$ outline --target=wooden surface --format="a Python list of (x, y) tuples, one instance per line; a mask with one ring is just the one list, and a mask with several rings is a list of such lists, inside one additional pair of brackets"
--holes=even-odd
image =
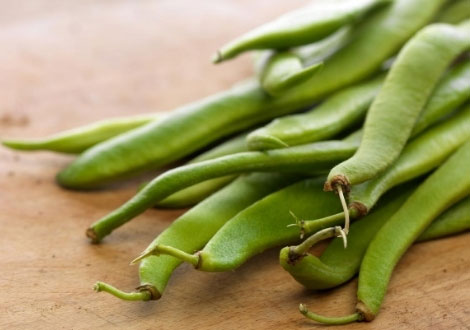
[[(0, 147), (0, 329), (318, 329), (323, 328), (303, 318), (297, 311), (298, 302), (307, 303), (312, 310), (328, 315), (343, 315), (353, 311), (356, 281), (333, 291), (315, 294), (304, 290), (278, 265), (276, 249), (257, 257), (236, 271), (217, 274), (197, 272), (187, 265), (177, 270), (160, 302), (122, 302), (106, 294), (93, 293), (92, 286), (96, 280), (104, 280), (129, 291), (138, 284), (137, 268), (127, 266), (130, 261), (182, 211), (149, 211), (114, 233), (101, 245), (90, 245), (83, 234), (87, 225), (124, 202), (133, 194), (135, 186), (128, 184), (111, 191), (75, 192), (62, 190), (54, 182), (54, 177), (72, 158), (48, 153), (17, 153)], [(305, 1), (292, 2), (276, 0), (238, 1), (143, 1), (1, 0), (0, 8), (0, 137), (37, 137), (111, 116), (170, 109), (225, 88), (250, 74), (250, 62), (247, 56), (220, 66), (212, 66), (208, 60), (215, 48), (236, 35)], [(372, 324), (352, 324), (342, 329), (470, 329), (470, 261), (468, 234), (414, 246), (400, 263), (393, 276), (388, 294), (379, 317)]]

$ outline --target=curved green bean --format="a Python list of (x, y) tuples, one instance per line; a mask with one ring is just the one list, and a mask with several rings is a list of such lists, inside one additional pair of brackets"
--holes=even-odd
[[(368, 246), (378, 231), (401, 206), (412, 192), (410, 189), (403, 194), (389, 199), (385, 197), (378, 207), (366, 217), (352, 225), (349, 234), (349, 241), (348, 248), (344, 248), (342, 238), (335, 238), (328, 246), (319, 258), (309, 253), (306, 249), (312, 245), (307, 242), (310, 238), (297, 247), (286, 247), (280, 251), (280, 262), (283, 268), (291, 274), (295, 280), (308, 289), (321, 290), (336, 287), (350, 280), (358, 271), (362, 260)], [(463, 200), (452, 207), (441, 215), (418, 237), (417, 241), (429, 240), (459, 233), (470, 229), (470, 200)]]
[[(189, 253), (202, 248), (209, 240), (228, 220), (247, 207), (263, 197), (300, 179), (297, 175), (271, 173), (256, 173), (240, 177), (226, 187), (212, 195), (185, 213), (176, 220), (156, 238), (152, 244), (172, 244), (176, 247)], [(137, 292), (126, 293), (99, 281), (95, 290), (108, 292), (119, 298), (127, 300), (155, 300), (161, 297), (174, 270), (183, 262), (178, 259), (170, 256), (145, 258), (140, 264), (139, 269), (141, 285), (137, 288)]]
[[(145, 260), (155, 254), (159, 255), (168, 254), (190, 263), (199, 270), (215, 272), (233, 270), (241, 265), (253, 256), (267, 249), (278, 246), (299, 241), (298, 230), (292, 227), (286, 227), (293, 223), (292, 212), (302, 217), (325, 215), (341, 209), (333, 195), (322, 193), (322, 178), (304, 180), (290, 186), (272, 194), (258, 201), (238, 214), (223, 226), (211, 239), (203, 249), (195, 254), (190, 254), (175, 248), (171, 242), (167, 245), (163, 244), (152, 244), (134, 261)], [(316, 225), (318, 230), (334, 225), (336, 221), (319, 221)]]
[(379, 93), (368, 112), (364, 126), (364, 132), (361, 144), (355, 155), (332, 169), (325, 184), (325, 190), (336, 190), (339, 185), (345, 191), (349, 191), (351, 185), (359, 184), (376, 176), (390, 166), (400, 154), (410, 135), (419, 115), (426, 103), (439, 79), (454, 58), (470, 47), (470, 20), (456, 27), (445, 24), (435, 24), (427, 26), (418, 33), (403, 47), (389, 72)]
[(185, 156), (222, 137), (256, 124), (294, 111), (310, 105), (332, 92), (370, 76), (380, 69), (383, 62), (392, 55), (421, 27), (432, 19), (445, 0), (395, 0), (391, 5), (374, 14), (365, 22), (355, 27), (351, 41), (328, 59), (322, 70), (308, 80), (279, 97), (273, 98), (269, 97), (256, 82), (245, 84), (175, 111), (165, 120), (147, 125), (97, 145), (88, 150), (58, 176), (58, 180), (63, 186), (71, 188), (89, 188), (142, 171), (159, 167)]
[[(455, 203), (470, 195), (470, 175), (468, 175), (468, 164), (470, 164), (470, 140), (464, 144), (441, 166), (422, 183), (403, 205), (379, 231), (367, 249), (360, 268), (358, 290), (358, 302), (356, 306), (356, 313), (349, 316), (350, 322), (357, 321), (372, 321), (378, 313), (387, 289), (388, 284), (394, 268), (402, 256), (411, 245), (436, 217)], [(307, 317), (320, 322), (329, 324), (337, 318), (327, 318), (323, 317), (317, 318), (317, 314), (310, 312), (303, 306), (300, 311)]]
[[(377, 178), (352, 187), (349, 196), (349, 213), (352, 218), (356, 218), (364, 215), (368, 213), (383, 194), (393, 187), (424, 174), (438, 166), (461, 145), (470, 138), (470, 105), (450, 119), (437, 126), (435, 126), (424, 132), (406, 146), (402, 153), (396, 162)], [(304, 221), (304, 230), (308, 233), (310, 224), (317, 220)], [(338, 217), (344, 217), (344, 212), (334, 215)]]
[(330, 35), (345, 25), (356, 22), (362, 18), (366, 13), (379, 6), (391, 2), (390, 0), (352, 0), (348, 1), (339, 1), (315, 2), (311, 5), (291, 12), (284, 15), (273, 21), (263, 25), (249, 32), (220, 48), (213, 58), (213, 62), (216, 63), (232, 58), (245, 51), (257, 49), (284, 49), (314, 42)]
[(22, 139), (9, 139), (2, 141), (2, 144), (10, 148), (20, 150), (27, 151), (44, 150), (64, 153), (77, 154), (99, 143), (123, 133), (157, 120), (163, 119), (166, 114), (153, 113), (149, 114), (125, 117), (121, 117), (103, 120), (79, 127), (61, 132), (44, 138), (24, 140)]
[(252, 132), (247, 138), (247, 143), (250, 150), (263, 150), (281, 148), (327, 139), (333, 137), (345, 129), (357, 123), (365, 117), (367, 110), (379, 91), (385, 75), (381, 75), (371, 80), (348, 87), (337, 92), (320, 105), (309, 112), (300, 114), (287, 116), (276, 119), (269, 124)]
[(113, 230), (125, 223), (154, 205), (160, 200), (184, 188), (206, 180), (231, 174), (256, 171), (275, 171), (313, 173), (323, 172), (336, 163), (353, 154), (357, 147), (357, 141), (327, 141), (285, 149), (273, 150), (266, 152), (245, 152), (226, 156), (202, 162), (179, 167), (164, 173), (153, 180), (133, 197), (123, 205), (91, 225), (87, 231), (87, 235), (96, 243)]
[[(235, 179), (236, 175), (230, 175), (201, 182), (177, 192), (164, 199), (156, 204), (157, 207), (166, 208), (182, 208), (194, 205), (201, 201), (210, 195)], [(195, 163), (215, 158), (248, 150), (246, 146), (245, 140), (248, 133), (244, 133), (228, 140), (201, 154), (190, 161), (189, 164)]]

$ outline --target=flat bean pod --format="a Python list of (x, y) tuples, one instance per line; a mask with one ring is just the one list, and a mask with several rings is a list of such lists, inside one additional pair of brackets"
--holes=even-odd
[[(268, 196), (255, 203), (238, 214), (221, 228), (212, 238), (203, 249), (195, 254), (189, 254), (174, 248), (172, 244), (167, 245), (161, 244), (151, 244), (136, 260), (146, 259), (154, 254), (159, 255), (170, 254), (194, 265), (198, 270), (215, 272), (233, 270), (241, 265), (253, 256), (267, 249), (286, 244), (299, 241), (298, 230), (292, 227), (286, 227), (294, 222), (291, 213), (295, 213), (302, 217), (325, 215), (341, 209), (333, 195), (323, 193), (322, 188), (323, 177), (319, 178), (303, 180)], [(316, 224), (318, 230), (334, 225), (337, 222), (325, 221), (320, 221)]]
[(367, 110), (379, 91), (385, 75), (381, 75), (371, 80), (357, 84), (341, 90), (330, 97), (317, 107), (306, 113), (282, 117), (274, 120), (269, 124), (255, 131), (248, 135), (247, 140), (248, 147), (252, 150), (263, 150), (281, 148), (327, 139), (333, 137), (345, 129), (353, 125), (358, 123), (365, 117)]
[[(157, 207), (166, 208), (182, 208), (194, 205), (201, 201), (210, 195), (235, 179), (237, 175), (228, 175), (230, 176), (220, 177), (202, 182), (181, 190), (173, 194), (156, 204)], [(243, 133), (222, 143), (192, 159), (189, 164), (200, 162), (206, 160), (240, 152), (247, 151), (245, 140), (248, 133)]]
[(307, 81), (279, 97), (270, 98), (256, 82), (237, 86), (227, 91), (175, 111), (167, 118), (159, 122), (150, 124), (99, 144), (88, 150), (58, 176), (58, 180), (63, 186), (71, 188), (90, 188), (146, 170), (161, 167), (189, 154), (218, 139), (256, 124), (294, 111), (310, 105), (336, 90), (368, 77), (377, 71), (385, 60), (391, 56), (421, 27), (432, 19), (446, 0), (395, 0), (391, 5), (374, 14), (365, 22), (356, 27), (350, 42), (327, 60), (322, 70)]
[(375, 177), (393, 163), (400, 154), (410, 135), (419, 115), (426, 103), (439, 79), (449, 65), (457, 56), (470, 47), (470, 20), (456, 27), (445, 24), (435, 24), (427, 26), (418, 33), (403, 47), (386, 78), (383, 86), (369, 109), (364, 126), (364, 132), (361, 144), (354, 156), (332, 169), (325, 184), (325, 190), (333, 190), (340, 186), (347, 192), (351, 185), (355, 185)]
[(343, 324), (358, 321), (372, 321), (378, 313), (384, 297), (394, 268), (402, 256), (411, 245), (436, 217), (455, 203), (470, 195), (470, 177), (468, 173), (468, 164), (470, 164), (470, 140), (463, 145), (450, 158), (422, 183), (403, 205), (379, 231), (370, 244), (366, 252), (360, 268), (358, 290), (358, 302), (356, 306), (356, 313), (345, 317), (336, 318), (324, 317), (308, 311), (304, 305), (300, 305), (301, 312), (307, 317), (322, 323), (333, 324)]
[[(300, 179), (297, 175), (271, 173), (256, 173), (240, 177), (230, 184), (185, 213), (177, 219), (154, 240), (153, 244), (172, 244), (183, 251), (191, 253), (202, 248), (217, 231), (231, 218), (244, 209), (263, 197)], [(174, 270), (183, 262), (179, 259), (169, 256), (153, 257), (146, 258), (140, 264), (139, 269), (141, 285), (137, 288), (137, 292), (126, 293), (102, 282), (98, 282), (95, 288), (99, 291), (106, 291), (124, 300), (155, 300), (161, 297)]]
[[(370, 210), (384, 193), (394, 187), (409, 180), (413, 179), (430, 171), (441, 164), (444, 161), (462, 144), (470, 138), (470, 106), (467, 106), (464, 110), (458, 113), (453, 117), (439, 125), (435, 126), (424, 132), (408, 144), (396, 162), (383, 173), (376, 178), (359, 185), (353, 186), (349, 195), (349, 213), (353, 219), (367, 214)], [(310, 224), (317, 220), (305, 221), (303, 225), (306, 233), (308, 233)], [(340, 213), (334, 216), (344, 217), (344, 213)]]
[[(413, 190), (409, 190), (403, 194), (392, 199), (385, 198), (384, 202), (375, 210), (363, 219), (353, 224), (348, 235), (349, 241), (348, 248), (344, 248), (342, 238), (335, 238), (328, 246), (319, 258), (303, 251), (295, 251), (295, 247), (286, 247), (280, 251), (280, 262), (283, 268), (291, 274), (295, 280), (308, 289), (321, 290), (336, 287), (349, 281), (358, 271), (364, 255), (371, 241), (379, 230), (405, 201)], [(470, 200), (463, 200), (452, 207), (441, 215), (418, 237), (417, 241), (421, 241), (438, 238), (463, 232), (470, 229)]]
[(123, 205), (91, 225), (86, 234), (95, 242), (99, 241), (110, 232), (156, 204), (157, 202), (182, 189), (203, 181), (232, 174), (239, 174), (245, 172), (262, 171), (275, 172), (279, 171), (313, 173), (324, 172), (334, 164), (350, 156), (357, 148), (358, 141), (332, 141), (322, 142), (285, 149), (273, 150), (265, 152), (243, 152), (176, 168), (168, 171), (157, 177), (141, 190), (132, 198)]
[(391, 2), (388, 0), (355, 0), (351, 1), (341, 1), (315, 2), (311, 5), (291, 12), (284, 15), (273, 21), (263, 25), (251, 31), (229, 43), (218, 50), (213, 59), (214, 64), (228, 59), (232, 58), (245, 51), (257, 49), (284, 49), (314, 42), (330, 35), (345, 25), (353, 23), (362, 18), (366, 13), (379, 6)]
[(26, 151), (45, 150), (73, 154), (77, 154), (99, 143), (107, 140), (118, 135), (162, 118), (167, 114), (154, 113), (150, 114), (125, 117), (121, 117), (103, 120), (83, 126), (61, 132), (44, 138), (27, 140), (19, 139), (11, 139), (2, 141), (2, 144), (10, 148), (20, 150)]

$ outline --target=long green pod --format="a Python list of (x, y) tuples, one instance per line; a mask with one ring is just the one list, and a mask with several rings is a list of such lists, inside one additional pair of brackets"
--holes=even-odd
[(72, 188), (89, 188), (127, 176), (133, 173), (162, 166), (187, 155), (222, 137), (256, 124), (294, 111), (310, 105), (336, 90), (366, 78), (378, 71), (385, 60), (397, 52), (402, 45), (420, 28), (429, 22), (446, 0), (395, 0), (391, 5), (374, 14), (365, 22), (356, 26), (350, 42), (327, 60), (322, 70), (307, 81), (279, 97), (273, 98), (268, 96), (256, 82), (237, 86), (227, 91), (175, 111), (166, 119), (129, 132), (93, 147), (82, 155), (59, 175), (58, 180), (62, 185)]
[(457, 0), (448, 5), (438, 16), (436, 20), (439, 22), (452, 24), (456, 24), (467, 19), (470, 19), (470, 2), (467, 0)]
[(345, 0), (341, 1), (332, 1), (314, 2), (310, 5), (300, 9), (285, 14), (273, 21), (263, 25), (245, 34), (220, 48), (213, 58), (213, 62), (216, 63), (232, 58), (245, 51), (259, 49), (284, 49), (311, 43), (326, 37), (345, 25), (353, 23), (359, 20), (369, 11), (381, 5), (392, 2), (389, 0)]
[(322, 68), (323, 64), (322, 62), (313, 64), (307, 67), (303, 66), (302, 61), (298, 56), (291, 52), (287, 51), (274, 53), (266, 59), (259, 76), (261, 87), (269, 94), (273, 96), (277, 96), (291, 88), (309, 79)]
[[(230, 176), (221, 177), (201, 182), (177, 192), (164, 199), (156, 204), (157, 207), (166, 208), (182, 208), (191, 206), (196, 204), (235, 179), (237, 175), (228, 175)], [(187, 163), (195, 163), (210, 159), (211, 159), (248, 150), (245, 141), (246, 137), (248, 133), (243, 133), (232, 138), (201, 154)]]
[[(255, 255), (267, 249), (299, 241), (298, 229), (290, 226), (294, 220), (291, 214), (293, 213), (303, 218), (325, 215), (340, 210), (340, 205), (332, 195), (322, 193), (322, 177), (304, 180), (290, 186), (272, 194), (258, 201), (238, 214), (228, 222), (216, 233), (202, 250), (194, 254), (189, 254), (175, 248), (171, 242), (167, 245), (161, 244), (151, 244), (137, 260), (145, 260), (154, 254), (159, 255), (170, 254), (194, 265), (198, 270), (214, 272), (232, 270), (238, 267)], [(318, 230), (337, 224), (337, 221), (320, 221), (316, 223)]]
[[(229, 185), (209, 197), (196, 206), (185, 213), (177, 219), (154, 240), (152, 244), (171, 244), (184, 251), (191, 253), (202, 248), (219, 229), (230, 219), (238, 213), (258, 200), (300, 179), (297, 175), (271, 173), (255, 173), (245, 176), (241, 176)], [(96, 286), (97, 291), (106, 291), (122, 299), (142, 300), (159, 299), (163, 293), (174, 270), (183, 262), (179, 259), (170, 256), (148, 257), (140, 263), (139, 269), (141, 285), (137, 288), (137, 292), (127, 293), (100, 282)]]
[[(319, 106), (304, 114), (291, 115), (276, 119), (269, 124), (252, 132), (247, 138), (247, 143), (251, 150), (259, 150), (272, 149), (306, 143), (332, 137), (364, 117), (367, 110), (380, 89), (383, 77), (379, 76), (375, 79), (354, 85), (344, 89), (332, 95)], [(431, 124), (433, 124), (470, 99), (470, 62), (464, 62), (451, 68), (447, 74), (439, 82), (413, 128), (411, 135), (413, 137), (420, 133)]]
[(407, 145), (397, 161), (378, 177), (356, 186), (352, 187), (349, 197), (349, 205), (353, 213), (365, 214), (371, 209), (382, 195), (391, 188), (428, 172), (441, 164), (457, 149), (470, 138), (470, 104), (462, 111), (456, 114), (455, 116), (439, 125), (432, 128), (413, 140)]
[(470, 62), (466, 61), (461, 63), (450, 69), (446, 75), (437, 86), (419, 117), (416, 124), (413, 129), (411, 135), (412, 138), (427, 128), (429, 122), (435, 122), (439, 119), (449, 114), (467, 101), (470, 101)]
[(281, 171), (286, 172), (323, 173), (336, 163), (352, 155), (357, 148), (358, 141), (327, 141), (284, 149), (272, 150), (265, 152), (243, 152), (176, 168), (168, 171), (157, 177), (141, 190), (132, 198), (120, 207), (91, 225), (86, 233), (96, 243), (112, 231), (146, 210), (173, 193), (187, 187), (206, 180), (233, 174), (256, 171), (273, 172)]
[[(353, 219), (364, 215), (368, 213), (383, 194), (395, 186), (424, 174), (438, 166), (461, 145), (470, 138), (470, 105), (448, 120), (440, 124), (429, 129), (410, 142), (405, 148), (397, 161), (382, 174), (374, 179), (352, 187), (349, 196), (349, 201), (348, 212)], [(303, 223), (303, 227), (306, 233), (309, 233), (309, 226), (314, 224), (316, 220), (310, 220)], [(333, 215), (336, 217), (344, 217), (344, 212)]]
[[(345, 283), (357, 274), (364, 255), (371, 241), (379, 230), (405, 201), (414, 190), (410, 190), (391, 199), (384, 198), (384, 202), (363, 219), (354, 223), (350, 229), (348, 247), (344, 248), (342, 238), (335, 238), (328, 246), (319, 258), (311, 254), (295, 251), (295, 247), (286, 247), (280, 251), (280, 265), (298, 282), (308, 289), (317, 290), (329, 289)], [(470, 199), (459, 202), (441, 215), (418, 237), (417, 241), (429, 240), (459, 233), (470, 229)]]
[(349, 191), (350, 186), (358, 184), (375, 177), (389, 167), (400, 154), (410, 135), (419, 115), (426, 103), (439, 79), (453, 60), (465, 50), (470, 48), (470, 20), (456, 27), (445, 24), (435, 24), (427, 26), (414, 36), (401, 50), (388, 75), (380, 91), (369, 109), (364, 126), (364, 132), (361, 144), (354, 156), (332, 169), (325, 184), (325, 190), (335, 190), (339, 185), (344, 191)]
[(406, 251), (431, 223), (440, 214), (454, 204), (470, 195), (470, 176), (468, 172), (470, 161), (470, 140), (464, 144), (449, 159), (424, 181), (402, 206), (378, 232), (367, 249), (360, 267), (357, 297), (356, 313), (345, 317), (336, 318), (324, 317), (308, 311), (302, 304), (300, 310), (305, 316), (322, 323), (333, 324), (339, 320), (349, 319), (346, 323), (357, 321), (372, 321), (378, 313), (387, 290), (388, 284), (395, 266)]
[(358, 123), (365, 117), (367, 110), (379, 91), (385, 75), (381, 75), (371, 80), (357, 84), (341, 90), (330, 97), (320, 105), (309, 112), (300, 114), (287, 116), (273, 120), (272, 122), (265, 126), (256, 130), (247, 136), (247, 141), (248, 147), (252, 150), (263, 150), (281, 148), (327, 139), (333, 137), (345, 129), (353, 125)]
[(72, 154), (77, 154), (99, 143), (107, 140), (118, 135), (162, 118), (167, 114), (151, 113), (153, 114), (146, 114), (133, 116), (113, 118), (99, 121), (86, 125), (58, 133), (44, 138), (36, 139), (11, 139), (3, 140), (2, 144), (10, 148), (19, 150), (28, 151), (44, 150)]

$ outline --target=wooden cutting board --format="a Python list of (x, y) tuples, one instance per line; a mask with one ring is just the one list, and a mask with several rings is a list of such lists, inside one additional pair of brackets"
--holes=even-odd
[[(103, 280), (130, 291), (138, 284), (137, 268), (128, 266), (129, 260), (135, 256), (183, 211), (149, 211), (115, 232), (100, 245), (90, 245), (84, 234), (86, 226), (127, 200), (136, 191), (132, 182), (106, 191), (84, 192), (65, 191), (55, 184), (53, 176), (73, 158), (45, 152), (19, 153), (0, 148), (0, 293), (0, 329), (318, 329), (322, 327), (306, 320), (297, 311), (298, 302), (307, 303), (311, 309), (326, 315), (343, 315), (353, 310), (356, 280), (333, 291), (314, 293), (305, 290), (277, 265), (278, 248), (260, 255), (236, 271), (216, 274), (199, 272), (186, 265), (177, 270), (161, 300), (154, 302), (122, 302), (106, 294), (93, 293), (92, 286), (96, 280)], [(216, 67), (208, 59), (217, 46), (237, 35), (307, 1), (290, 2), (278, 0), (236, 1), (127, 1), (1, 0), (0, 8), (0, 137), (38, 137), (107, 117), (173, 109), (177, 106), (224, 89), (251, 74), (249, 55)], [(397, 266), (381, 314), (373, 323), (349, 325), (341, 329), (470, 329), (470, 270), (469, 234), (415, 245)]]

